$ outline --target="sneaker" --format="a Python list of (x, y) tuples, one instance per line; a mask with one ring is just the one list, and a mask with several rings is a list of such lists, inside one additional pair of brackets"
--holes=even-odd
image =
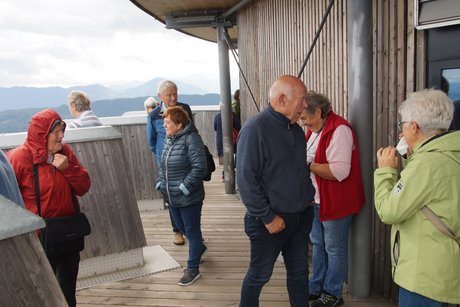
[(182, 278), (180, 279), (178, 284), (182, 286), (187, 286), (195, 282), (201, 276), (198, 269), (190, 269), (188, 268), (184, 270), (184, 274)]
[(205, 243), (203, 241), (203, 245), (200, 256), (200, 263), (204, 262), (203, 261), (204, 256), (207, 254), (208, 250), (208, 249)]
[(175, 232), (174, 235), (173, 239), (173, 243), (176, 245), (184, 245), (185, 243), (184, 237), (183, 236), (181, 232)]
[(322, 293), (320, 298), (319, 299), (314, 301), (311, 305), (311, 307), (331, 307), (340, 306), (344, 304), (344, 302), (342, 298), (338, 298), (333, 295), (326, 293)]
[(309, 301), (316, 300), (318, 300), (321, 296), (322, 295), (316, 294), (309, 294)]

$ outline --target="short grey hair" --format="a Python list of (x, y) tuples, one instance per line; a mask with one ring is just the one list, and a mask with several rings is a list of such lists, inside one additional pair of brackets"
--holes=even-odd
[(174, 88), (177, 92), (177, 85), (173, 82), (169, 80), (162, 80), (158, 85), (157, 89), (157, 93), (161, 93), (164, 90), (168, 88)]
[(145, 109), (150, 108), (154, 108), (158, 105), (158, 101), (153, 97), (149, 97), (144, 101), (144, 105)]
[(71, 91), (68, 96), (67, 100), (69, 105), (70, 105), (74, 106), (76, 111), (78, 112), (82, 112), (91, 109), (90, 104), (91, 106), (91, 102), (89, 97), (85, 92), (79, 91)]
[(399, 108), (399, 112), (401, 116), (401, 121), (416, 121), (423, 134), (431, 133), (439, 130), (444, 131), (448, 129), (452, 120), (453, 116), (454, 107), (452, 102), (446, 94), (442, 90), (429, 89), (425, 89), (413, 93), (403, 102)]
[(328, 98), (324, 95), (317, 93), (313, 91), (309, 91), (306, 97), (308, 106), (309, 107), (305, 108), (306, 112), (310, 114), (314, 114), (316, 109), (320, 108), (321, 112), (321, 118), (326, 118), (329, 114), (331, 110), (331, 104)]

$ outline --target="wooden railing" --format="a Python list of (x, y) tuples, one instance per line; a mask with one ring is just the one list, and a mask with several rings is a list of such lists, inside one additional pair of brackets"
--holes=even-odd
[[(64, 142), (70, 145), (80, 162), (88, 169), (92, 182), (91, 189), (87, 194), (79, 198), (81, 209), (88, 217), (93, 231), (85, 240), (85, 249), (82, 253), (82, 259), (111, 254), (144, 247), (146, 243), (136, 200), (155, 199), (161, 197), (154, 189), (157, 172), (153, 154), (148, 149), (146, 138), (146, 114), (108, 118), (100, 118), (104, 123), (112, 126), (72, 129), (67, 129), (64, 138)], [(213, 120), (217, 110), (213, 109), (198, 110), (194, 109), (195, 123), (201, 134), (204, 142), (215, 152), (215, 136), (213, 128)], [(26, 133), (0, 134), (0, 149), (9, 150), (23, 143), (26, 137)]]
[[(85, 250), (81, 253), (82, 259), (105, 255), (143, 247), (146, 243), (138, 209), (130, 172), (128, 170), (129, 165), (124, 148), (122, 134), (115, 128), (107, 126), (89, 128), (69, 129), (65, 133), (64, 142), (71, 146), (79, 161), (87, 168), (92, 182), (90, 191), (82, 197), (79, 197), (82, 212), (86, 213), (92, 228), (92, 233), (85, 238)], [(0, 139), (0, 149), (11, 149), (23, 143), (26, 137), (26, 133), (17, 133), (15, 134), (3, 135)]]
[(0, 248), (2, 255), (2, 260), (0, 263), (0, 284), (2, 288), (0, 298), (0, 306), (20, 307), (23, 306), (66, 306), (67, 304), (57, 281), (49, 264), (36, 234), (35, 230), (45, 227), (44, 221), (39, 217), (29, 212), (11, 201), (0, 195)]

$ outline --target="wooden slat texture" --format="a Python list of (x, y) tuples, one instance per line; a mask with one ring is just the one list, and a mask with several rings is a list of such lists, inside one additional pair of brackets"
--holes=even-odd
[(159, 192), (155, 191), (155, 185), (158, 169), (156, 161), (154, 156), (148, 148), (146, 134), (146, 125), (121, 125), (117, 127), (123, 135), (123, 143), (127, 160), (127, 165), (134, 190), (136, 199), (141, 200), (157, 199), (161, 197)]
[[(327, 7), (328, 1), (306, 0), (300, 1), (286, 1), (269, 0), (265, 1), (256, 1), (241, 12), (238, 16), (239, 41), (238, 45), (241, 63), (255, 97), (257, 105), (262, 109), (268, 104), (268, 90), (272, 83), (282, 74), (288, 74), (297, 75), (303, 63)], [(308, 89), (318, 91), (330, 97), (334, 108), (341, 115), (347, 116), (346, 61), (346, 7), (345, 0), (337, 0), (327, 20), (302, 77)], [(242, 116), (243, 122), (249, 117), (257, 113), (245, 84), (241, 81)]]
[(82, 253), (82, 259), (116, 253), (142, 247), (146, 244), (136, 200), (132, 184), (132, 179), (129, 170), (122, 138), (118, 139), (102, 140), (70, 144), (78, 159), (87, 169), (92, 180), (91, 190), (80, 199), (81, 209), (87, 216), (92, 228), (92, 233), (85, 238), (85, 249)]
[[(111, 124), (122, 133), (123, 139), (123, 145), (127, 160), (127, 165), (135, 195), (136, 200), (148, 200), (161, 198), (160, 193), (155, 190), (155, 186), (158, 170), (155, 157), (148, 148), (146, 133), (146, 124)], [(213, 122), (217, 111), (194, 111), (194, 120), (197, 128), (204, 142), (215, 156), (217, 152), (216, 148), (215, 133), (213, 129)]]
[(0, 240), (0, 248), (2, 255), (2, 259), (0, 263), (0, 306), (16, 307), (29, 306), (68, 306), (52, 270), (35, 232), (28, 233), (2, 240)]
[[(374, 47), (375, 51), (374, 64), (374, 101), (375, 106), (374, 133), (374, 153), (379, 147), (397, 144), (399, 131), (397, 126), (398, 116), (398, 108), (409, 93), (424, 87), (425, 73), (424, 35), (423, 31), (416, 31), (413, 24), (414, 2), (410, 0), (403, 1), (393, 0), (373, 0), (374, 12)], [(393, 301), (397, 299), (397, 287), (392, 281), (391, 275), (390, 246), (390, 227), (381, 223), (378, 217), (374, 212), (374, 232), (373, 236), (374, 242), (373, 264), (374, 262), (373, 288), (376, 292)]]
[[(193, 284), (186, 287), (180, 287), (177, 283), (182, 275), (182, 269), (165, 272), (124, 281), (95, 286), (77, 292), (78, 306), (220, 306), (237, 306), (239, 301), (242, 282), (248, 268), (249, 254), (249, 242), (243, 227), (243, 220), (245, 208), (235, 195), (224, 194), (225, 188), (220, 179), (221, 165), (213, 174), (212, 181), (205, 183), (206, 197), (204, 204), (202, 218), (202, 229), (209, 251), (200, 267), (202, 277)], [(165, 212), (154, 215), (141, 215), (148, 245), (160, 245), (177, 261), (182, 265), (186, 266), (188, 252), (188, 245), (182, 246), (175, 246), (172, 242), (172, 233), (168, 214)], [(277, 263), (271, 281), (263, 288), (260, 306), (289, 306), (286, 285), (284, 264)], [(345, 296), (346, 302), (344, 306), (364, 307), (368, 306), (379, 307), (394, 307), (394, 305), (387, 303), (381, 298), (373, 296), (368, 300), (354, 300)]]

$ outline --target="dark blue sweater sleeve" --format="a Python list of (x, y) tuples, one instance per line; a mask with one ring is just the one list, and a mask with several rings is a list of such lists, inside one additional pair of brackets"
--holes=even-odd
[(262, 137), (259, 133), (253, 122), (249, 122), (240, 130), (237, 151), (237, 182), (241, 198), (249, 214), (261, 218), (265, 225), (272, 222), (276, 214), (271, 210), (266, 192), (261, 183), (261, 179), (263, 175), (264, 161), (263, 152)]
[(147, 116), (147, 120), (146, 131), (148, 144), (150, 151), (154, 154), (156, 154), (156, 137), (155, 125), (154, 127), (152, 116), (148, 115), (150, 116)]

